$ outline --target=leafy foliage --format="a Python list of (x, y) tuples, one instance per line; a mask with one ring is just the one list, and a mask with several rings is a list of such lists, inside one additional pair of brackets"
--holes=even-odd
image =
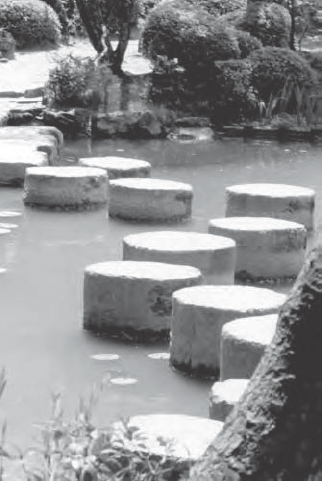
[(214, 17), (202, 9), (198, 10), (188, 0), (174, 0), (170, 2), (162, 3), (153, 10), (144, 29), (142, 45), (143, 51), (151, 60), (156, 60), (157, 56), (165, 56), (170, 60), (176, 58), (181, 66), (187, 69), (192, 69), (208, 67), (215, 61), (239, 57), (240, 53), (237, 42), (235, 30), (220, 22), (214, 21)]
[(241, 58), (245, 58), (253, 51), (263, 47), (263, 46), (260, 40), (255, 37), (254, 37), (247, 32), (239, 30), (237, 30), (237, 38), (238, 44), (240, 51), (240, 56)]
[(49, 73), (49, 78), (46, 85), (45, 94), (46, 103), (51, 106), (60, 107), (97, 107), (100, 102), (104, 102), (104, 96), (106, 96), (106, 91), (113, 78), (110, 70), (105, 65), (98, 65), (90, 58), (78, 57), (71, 54), (58, 60), (55, 67)]
[(302, 56), (295, 52), (288, 49), (284, 49), (273, 47), (266, 47), (255, 51), (249, 55), (248, 59), (252, 66), (251, 82), (254, 88), (258, 91), (260, 99), (267, 102), (271, 95), (278, 95), (282, 90), (287, 80), (293, 85), (297, 84), (301, 88), (309, 88), (314, 84), (316, 76), (306, 60)]
[(0, 28), (4, 28), (11, 33), (15, 40), (18, 48), (56, 46), (60, 38), (60, 24), (57, 15), (53, 9), (40, 0), (0, 0)]

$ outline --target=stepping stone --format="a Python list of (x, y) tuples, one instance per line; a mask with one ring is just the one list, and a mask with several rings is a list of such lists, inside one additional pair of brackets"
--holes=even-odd
[(221, 337), (221, 349), (220, 374), (222, 380), (233, 378), (250, 378), (258, 364), (266, 348), (271, 342), (275, 332), (278, 316), (277, 314), (263, 316), (243, 318), (232, 321), (228, 323), (223, 327)]
[(109, 215), (113, 217), (118, 217), (129, 220), (158, 222), (167, 221), (179, 221), (190, 217), (193, 194), (192, 186), (188, 184), (167, 180), (159, 179), (137, 178), (130, 178), (111, 181), (109, 184)]
[(31, 151), (27, 149), (18, 148), (10, 150), (2, 150), (3, 147), (0, 140), (0, 184), (15, 186), (22, 186), (24, 182), (27, 168), (34, 167), (48, 166), (48, 157), (45, 152), (35, 151)]
[(25, 188), (24, 201), (26, 205), (34, 206), (38, 206), (68, 210), (75, 210), (99, 207), (106, 204), (107, 200), (108, 179), (105, 171), (101, 169), (78, 167), (37, 167), (27, 169), (25, 181)]
[(231, 239), (213, 235), (194, 232), (168, 231), (157, 231), (128, 235), (123, 240), (123, 259), (128, 260), (165, 262), (168, 263), (193, 266), (199, 269), (202, 273), (207, 283), (214, 284), (234, 284), (234, 279), (236, 256), (236, 243)]
[(226, 217), (248, 216), (269, 217), (277, 218), (296, 222), (305, 226), (308, 231), (313, 231), (314, 225), (315, 191), (311, 189), (297, 186), (281, 184), (256, 183), (252, 184), (236, 185), (226, 188)]
[(238, 402), (246, 389), (248, 383), (248, 379), (228, 379), (221, 382), (215, 382), (211, 389), (210, 396), (209, 415), (210, 419), (212, 419), (224, 422), (226, 418), (231, 411)]
[(91, 265), (86, 268), (84, 284), (84, 311), (83, 324), (84, 328), (98, 332), (104, 332), (110, 335), (127, 339), (134, 339), (143, 340), (169, 336), (170, 322), (172, 307), (172, 293), (184, 287), (196, 285), (202, 283), (202, 277), (200, 271), (194, 267), (152, 262), (118, 261), (111, 261)]
[(211, 286), (207, 285), (181, 289), (173, 294), (173, 311), (171, 327), (170, 362), (176, 369), (198, 376), (218, 376), (220, 364), (220, 345), (222, 328), (228, 322), (239, 318), (273, 313), (277, 312), (285, 300), (285, 295), (268, 289), (246, 286)]
[(133, 177), (131, 178), (140, 177), (149, 177), (151, 170), (151, 164), (146, 161), (128, 158), (107, 156), (109, 157), (81, 158), (79, 160), (79, 165), (90, 167), (95, 167), (105, 169), (107, 172), (109, 180), (115, 179)]
[(22, 126), (20, 127), (2, 127), (0, 130), (0, 146), (6, 144), (8, 149), (12, 146), (17, 149), (18, 144), (24, 145), (24, 148), (46, 152), (48, 156), (49, 164), (54, 165), (58, 163), (60, 158), (60, 154), (64, 144), (63, 134), (59, 130), (54, 127), (40, 126)]
[[(142, 441), (148, 448), (149, 453), (157, 457), (163, 457), (165, 461), (182, 462), (181, 468), (185, 467), (188, 468), (190, 462), (196, 462), (203, 454), (219, 433), (223, 426), (222, 422), (200, 417), (178, 414), (151, 414), (134, 416), (129, 419), (128, 426), (131, 429), (136, 429), (138, 433), (131, 442), (132, 451), (143, 452)], [(122, 437), (124, 432), (122, 423), (114, 423), (115, 441), (118, 439), (118, 431)]]
[(236, 277), (253, 280), (266, 279), (276, 279), (296, 277), (301, 269), (304, 261), (305, 255), (307, 232), (304, 226), (297, 223), (284, 220), (264, 217), (230, 217), (226, 218), (214, 219), (209, 222), (209, 233), (225, 236), (234, 239), (237, 245), (237, 254)]

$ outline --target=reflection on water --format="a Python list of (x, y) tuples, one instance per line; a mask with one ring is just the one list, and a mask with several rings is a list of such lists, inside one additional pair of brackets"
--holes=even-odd
[[(79, 395), (88, 393), (91, 385), (104, 379), (115, 379), (102, 393), (97, 412), (97, 421), (102, 425), (119, 416), (159, 412), (168, 412), (207, 416), (209, 383), (192, 380), (170, 369), (168, 365), (168, 346), (164, 344), (149, 346), (128, 345), (96, 337), (82, 330), (82, 289), (84, 268), (91, 263), (122, 259), (122, 238), (127, 234), (152, 230), (173, 230), (175, 226), (139, 224), (108, 219), (106, 209), (95, 212), (75, 213), (49, 212), (23, 207), (22, 190), (1, 188), (0, 207), (0, 223), (17, 225), (0, 239), (0, 267), (8, 270), (0, 274), (0, 301), (1, 311), (0, 334), (0, 365), (5, 366), (9, 385), (0, 404), (0, 416), (7, 417), (9, 425), (8, 437), (24, 444), (33, 434), (32, 424), (47, 419), (50, 413), (50, 398), (52, 391), (62, 391), (67, 413), (72, 413), (77, 404)], [(207, 232), (208, 219), (224, 215), (225, 187), (236, 183), (263, 182), (289, 183), (314, 188), (317, 192), (317, 227), (319, 231), (322, 222), (321, 205), (322, 171), (321, 148), (306, 144), (288, 144), (230, 139), (207, 144), (177, 144), (166, 141), (137, 142), (115, 141), (102, 141), (91, 145), (80, 142), (68, 145), (66, 149), (66, 162), (71, 163), (83, 156), (117, 155), (143, 159), (152, 162), (152, 176), (192, 183), (195, 194), (192, 220), (176, 226), (179, 230)], [(275, 287), (286, 292), (289, 288), (288, 284)]]

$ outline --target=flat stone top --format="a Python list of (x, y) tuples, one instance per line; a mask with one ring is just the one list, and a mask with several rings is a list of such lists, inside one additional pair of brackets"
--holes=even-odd
[(310, 197), (315, 195), (315, 191), (312, 189), (303, 187), (284, 184), (257, 183), (256, 183), (252, 184), (247, 184), (235, 185), (227, 187), (225, 191), (240, 194), (246, 194), (259, 196), (261, 195), (265, 196), (269, 196), (278, 198), (297, 197), (305, 196), (306, 197)]
[(227, 380), (219, 382), (214, 383), (211, 389), (211, 395), (219, 399), (223, 399), (229, 402), (234, 403), (238, 402), (241, 396), (244, 392), (249, 382), (249, 379), (227, 379)]
[[(154, 454), (166, 455), (168, 457), (174, 457), (189, 460), (196, 460), (202, 455), (210, 444), (220, 432), (223, 426), (223, 422), (204, 418), (186, 415), (176, 414), (154, 414), (150, 415), (141, 415), (130, 418), (129, 422), (129, 426), (138, 427), (143, 436), (147, 436), (149, 447)], [(164, 446), (160, 441), (163, 439), (171, 443), (170, 446)]]
[(155, 190), (170, 191), (184, 191), (188, 192), (192, 194), (193, 189), (191, 185), (185, 183), (168, 180), (151, 178), (127, 178), (123, 179), (112, 180), (110, 183), (111, 186), (118, 186), (135, 190), (147, 190), (151, 191)]
[(202, 276), (199, 269), (190, 266), (186, 266), (163, 263), (155, 262), (127, 261), (108, 261), (90, 265), (86, 267), (85, 272), (89, 274), (110, 277), (114, 277), (136, 279), (143, 279), (161, 281), (192, 278), (193, 280)]
[(0, 235), (2, 235), (7, 234), (11, 232), (9, 229), (5, 228), (0, 228)]
[(184, 252), (198, 251), (202, 250), (206, 251), (229, 248), (233, 248), (236, 244), (234, 240), (226, 237), (194, 232), (170, 231), (158, 231), (154, 232), (147, 232), (129, 235), (124, 238), (124, 243), (136, 247), (157, 250), (164, 252), (166, 251), (173, 252), (177, 251)]
[(31, 167), (27, 169), (27, 175), (37, 176), (42, 177), (70, 178), (81, 178), (92, 177), (103, 176), (107, 177), (106, 171), (102, 169), (96, 168), (85, 167), (69, 166), (65, 167), (51, 166), (46, 166), (42, 167)]
[(236, 319), (236, 320), (228, 322), (223, 328), (223, 333), (226, 335), (253, 343), (260, 344), (265, 346), (270, 344), (276, 329), (276, 326), (278, 318), (277, 314), (252, 317)]
[(226, 310), (231, 311), (250, 313), (253, 311), (260, 311), (266, 309), (277, 309), (284, 303), (286, 296), (269, 289), (249, 286), (228, 285), (222, 286), (203, 285), (184, 288), (177, 291), (173, 294), (174, 299), (183, 304), (205, 308)]
[(130, 169), (137, 168), (150, 168), (151, 164), (147, 161), (129, 158), (108, 156), (107, 157), (103, 157), (83, 158), (79, 159), (79, 163), (83, 165), (88, 165), (92, 167), (97, 167), (105, 169), (113, 169), (123, 171)]
[(209, 221), (209, 227), (216, 227), (225, 229), (229, 229), (233, 231), (239, 230), (242, 231), (274, 231), (297, 230), (305, 230), (305, 227), (303, 225), (290, 221), (280, 219), (264, 217), (229, 217), (223, 218), (213, 219)]

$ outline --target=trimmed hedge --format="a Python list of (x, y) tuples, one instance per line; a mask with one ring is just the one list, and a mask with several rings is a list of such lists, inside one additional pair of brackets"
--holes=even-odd
[(297, 85), (301, 88), (309, 88), (316, 82), (316, 74), (311, 68), (308, 62), (299, 54), (291, 50), (272, 47), (266, 47), (255, 51), (249, 55), (248, 60), (252, 66), (251, 82), (253, 86), (258, 92), (260, 98), (266, 102), (270, 99), (271, 95), (278, 96), (287, 82), (290, 84)]
[(257, 1), (252, 3), (252, 7), (247, 14), (245, 8), (230, 12), (222, 16), (222, 21), (232, 25), (238, 29), (249, 32), (252, 36), (260, 40), (264, 46), (268, 46), (285, 48), (289, 47), (290, 42), (291, 22), (290, 12), (284, 7), (274, 2), (270, 3)]
[(255, 37), (254, 37), (247, 32), (239, 30), (237, 30), (237, 38), (238, 44), (240, 51), (240, 56), (241, 58), (245, 58), (252, 52), (263, 47), (263, 45), (261, 41)]
[(40, 0), (0, 0), (0, 28), (4, 28), (11, 33), (15, 40), (18, 48), (41, 47), (57, 46), (60, 39), (60, 23), (56, 14), (53, 9)]
[(217, 62), (214, 73), (213, 92), (213, 98), (211, 104), (211, 111), (213, 123), (224, 124), (233, 121), (233, 122), (242, 120), (246, 118), (251, 118), (255, 113), (258, 105), (256, 89), (251, 85), (251, 76), (252, 68), (249, 62), (242, 60), (228, 60), (230, 61)]
[(187, 69), (197, 70), (196, 68), (208, 69), (214, 61), (238, 58), (240, 53), (235, 29), (221, 22), (215, 20), (213, 15), (209, 14), (202, 9), (198, 10), (188, 0), (174, 0), (167, 3), (162, 3), (153, 10), (148, 20), (143, 33), (142, 46), (144, 54), (155, 61), (158, 56), (164, 56), (170, 59), (178, 59), (179, 65)]

